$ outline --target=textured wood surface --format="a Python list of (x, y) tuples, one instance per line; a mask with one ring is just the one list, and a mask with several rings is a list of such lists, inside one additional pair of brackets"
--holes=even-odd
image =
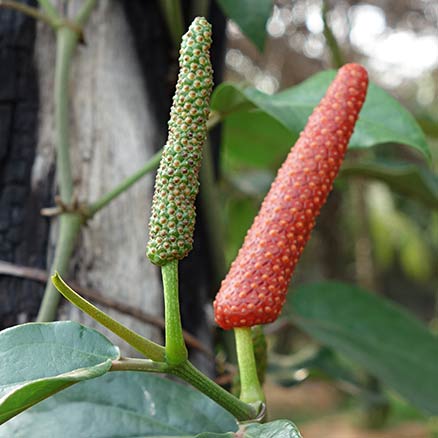
[[(77, 196), (80, 201), (93, 201), (113, 187), (121, 180), (135, 171), (152, 155), (159, 137), (148, 101), (149, 97), (145, 87), (133, 44), (133, 39), (120, 2), (101, 0), (97, 5), (85, 30), (86, 45), (79, 46), (72, 70), (70, 89), (71, 103), (71, 155)], [(157, 269), (148, 262), (145, 257), (148, 212), (150, 205), (153, 181), (150, 175), (95, 216), (82, 233), (71, 266), (72, 275), (79, 284), (96, 289), (115, 299), (136, 306), (158, 316), (162, 313), (161, 290)], [(40, 134), (34, 170), (34, 184), (46, 179), (54, 159), (53, 109), (52, 98), (55, 45), (54, 36), (50, 29), (39, 24), (36, 45), (41, 98), (40, 115)], [(109, 309), (103, 309), (143, 334), (158, 339), (159, 331)], [(94, 326), (87, 316), (65, 304), (62, 310), (62, 318), (71, 319)], [(70, 17), (76, 10), (81, 1), (69, 1), (65, 12)], [(52, 227), (51, 238), (52, 246), (56, 236), (56, 227)]]

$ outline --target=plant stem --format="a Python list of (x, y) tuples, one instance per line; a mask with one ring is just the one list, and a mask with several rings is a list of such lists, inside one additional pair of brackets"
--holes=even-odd
[(40, 6), (44, 11), (51, 19), (53, 22), (57, 22), (60, 18), (60, 17), (57, 11), (53, 5), (50, 0), (38, 0), (38, 2)]
[(97, 0), (86, 0), (79, 11), (76, 17), (75, 18), (75, 22), (80, 26), (84, 26), (88, 19), (92, 11), (97, 3)]
[(192, 0), (192, 6), (191, 10), (192, 14), (193, 17), (198, 16), (200, 16), (208, 18), (210, 6), (210, 1), (208, 0)]
[(170, 32), (175, 49), (178, 49), (181, 43), (181, 39), (184, 32), (184, 22), (181, 7), (180, 0), (161, 0), (161, 5), (169, 31)]
[(112, 201), (127, 190), (144, 176), (153, 170), (158, 166), (162, 153), (162, 149), (155, 154), (149, 160), (143, 167), (133, 174), (128, 177), (113, 189), (105, 194), (96, 201), (91, 204), (86, 210), (86, 214), (87, 218), (93, 217), (97, 212), (105, 207)]
[(235, 416), (239, 421), (243, 421), (253, 419), (257, 417), (258, 412), (255, 407), (240, 400), (212, 381), (189, 362), (187, 360), (186, 362), (175, 368), (169, 370), (170, 373), (181, 378), (205, 394)]
[[(82, 219), (80, 215), (73, 213), (63, 213), (60, 218), (59, 231), (59, 235), (55, 250), (54, 258), (51, 267), (52, 272), (58, 270), (63, 276), (67, 271), (70, 258), (74, 248), (74, 245), (82, 223)], [(37, 322), (45, 322), (52, 321), (56, 315), (60, 296), (51, 282), (47, 282), (43, 298), (39, 310), (37, 318)]]
[(259, 382), (254, 354), (252, 336), (250, 327), (241, 327), (234, 329), (238, 362), (239, 366), (241, 385), (241, 390), (240, 399), (247, 403), (263, 402), (265, 398), (264, 397), (263, 391)]
[(83, 298), (67, 285), (57, 273), (51, 277), (54, 285), (63, 296), (74, 305), (80, 309), (85, 313), (120, 337), (142, 354), (151, 359), (158, 362), (165, 362), (165, 349), (161, 346), (143, 337), (112, 318), (108, 315), (93, 305)]
[(211, 380), (197, 369), (188, 360), (175, 367), (172, 367), (165, 363), (142, 359), (128, 358), (122, 358), (113, 362), (110, 371), (134, 371), (164, 373), (172, 374), (186, 381), (222, 406), (236, 417), (237, 419), (242, 421), (256, 418), (258, 412), (255, 407), (243, 402), (228, 392)]
[[(137, 359), (122, 359), (113, 362), (111, 371), (126, 370), (131, 370), (157, 372), (167, 372), (183, 379), (225, 408), (239, 420), (255, 419), (258, 413), (256, 407), (241, 401), (212, 381), (197, 369), (186, 359), (181, 360), (176, 364), (169, 361), (166, 345), (166, 350), (161, 346), (143, 337), (116, 321), (83, 298), (67, 285), (57, 273), (52, 278), (52, 282), (61, 294), (74, 305), (127, 342), (141, 353), (153, 361), (148, 361)], [(175, 278), (177, 271), (174, 265), (164, 275), (163, 281), (168, 290), (177, 290), (177, 282)], [(176, 304), (178, 311), (178, 321), (179, 319), (179, 307), (177, 302)], [(166, 343), (168, 339), (166, 329)], [(183, 342), (181, 343), (187, 353)], [(174, 264), (179, 263), (175, 260)], [(181, 349), (177, 351), (181, 353)]]
[(118, 360), (113, 361), (110, 371), (135, 371), (152, 372), (163, 373), (167, 372), (168, 368), (167, 364), (163, 362), (158, 362), (146, 359), (128, 358), (123, 358), (123, 357)]
[(33, 18), (41, 21), (51, 26), (51, 27), (55, 27), (56, 23), (49, 15), (42, 12), (38, 9), (19, 2), (18, 1), (14, 1), (0, 0), (0, 7), (2, 7), (14, 10), (20, 12)]
[[(55, 23), (60, 24), (56, 32), (57, 47), (56, 52), (54, 95), (56, 143), (57, 159), (57, 176), (60, 198), (63, 205), (70, 206), (73, 202), (73, 182), (70, 157), (69, 130), (69, 103), (68, 92), (70, 69), (74, 52), (80, 38), (80, 34), (67, 25), (63, 27), (61, 18), (51, 2), (47, 0), (39, 0), (40, 7), (44, 10), (46, 15)], [(76, 239), (84, 218), (78, 213), (65, 213), (61, 215), (59, 234), (56, 245), (55, 256), (51, 268), (51, 272), (58, 271), (63, 274), (67, 271), (69, 259), (73, 251)], [(50, 281), (46, 287), (38, 315), (37, 321), (50, 321), (55, 318), (59, 301), (59, 296)], [(73, 24), (81, 26), (86, 22), (96, 1), (92, 0), (86, 0)]]
[[(147, 163), (145, 163), (143, 167), (128, 177), (114, 188), (95, 201), (86, 208), (85, 215), (87, 219), (91, 219), (97, 212), (104, 208), (119, 196), (159, 165), (163, 149), (160, 149), (156, 154), (151, 157)], [(201, 187), (211, 186), (210, 181), (214, 184), (211, 155), (207, 145), (204, 151), (204, 157), (203, 161), (206, 163), (201, 168)], [(212, 112), (207, 124), (208, 129), (210, 130), (221, 122), (221, 115), (216, 112)], [(216, 200), (218, 197), (217, 193), (213, 194), (214, 188), (212, 192), (210, 193), (210, 189), (206, 189)], [(205, 196), (209, 199), (210, 194)], [(202, 174), (208, 174), (204, 176), (204, 178)], [(203, 177), (205, 181), (202, 183)], [(218, 236), (215, 240), (219, 240)], [(218, 262), (219, 266), (222, 262)], [(210, 209), (206, 212), (209, 213)], [(224, 233), (218, 233), (222, 235)], [(221, 273), (221, 279), (223, 276)]]
[(166, 362), (172, 365), (177, 365), (187, 360), (188, 354), (183, 335), (180, 313), (178, 281), (178, 260), (174, 260), (165, 265), (161, 269), (163, 282), (165, 313), (165, 336)]
[(323, 1), (322, 10), (322, 18), (324, 26), (323, 33), (326, 39), (327, 45), (330, 49), (332, 65), (336, 68), (339, 68), (346, 63), (345, 62), (344, 57), (337, 41), (333, 33), (333, 32), (328, 23), (327, 17), (328, 7), (327, 1)]
[[(78, 34), (68, 28), (61, 27), (57, 31), (57, 47), (55, 73), (54, 98), (57, 160), (57, 177), (61, 202), (65, 205), (71, 205), (73, 198), (73, 183), (69, 151), (69, 123), (68, 90), (69, 72), (72, 56), (78, 40)], [(60, 220), (59, 236), (56, 243), (55, 256), (51, 266), (51, 272), (58, 271), (63, 275), (67, 272), (68, 265), (82, 221), (78, 214), (62, 214)], [(59, 295), (48, 281), (37, 317), (38, 323), (55, 320), (59, 301)]]
[(57, 32), (57, 46), (54, 93), (55, 99), (55, 120), (57, 155), (57, 176), (61, 201), (66, 205), (72, 204), (73, 194), (73, 182), (70, 159), (69, 130), (70, 121), (69, 118), (69, 103), (68, 94), (69, 76), (72, 58), (75, 49), (78, 41), (78, 34), (67, 27), (60, 27)]

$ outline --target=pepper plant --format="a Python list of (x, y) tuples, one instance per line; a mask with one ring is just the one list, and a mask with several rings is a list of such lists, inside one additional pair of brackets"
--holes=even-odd
[[(0, 436), (132, 437), (137, 436), (219, 438), (271, 436), (293, 438), (302, 436), (290, 420), (267, 422), (260, 364), (254, 354), (253, 337), (259, 337), (255, 346), (266, 353), (265, 344), (260, 341), (260, 325), (272, 322), (279, 316), (285, 303), (291, 276), (339, 170), (354, 130), (350, 145), (366, 147), (389, 141), (401, 141), (429, 155), (428, 149), (421, 131), (408, 113), (389, 96), (372, 83), (367, 94), (368, 80), (366, 70), (358, 64), (346, 64), (337, 73), (325, 72), (300, 85), (273, 96), (231, 84), (221, 84), (209, 102), (213, 85), (210, 59), (211, 27), (205, 18), (197, 17), (182, 39), (179, 61), (180, 70), (170, 115), (168, 139), (162, 151), (134, 175), (103, 198), (80, 210), (69, 211), (69, 176), (60, 178), (65, 219), (63, 241), (68, 241), (68, 249), (60, 248), (52, 270), (64, 271), (74, 241), (67, 236), (77, 233), (81, 224), (157, 165), (160, 158), (149, 225), (148, 258), (161, 267), (165, 307), (165, 346), (159, 345), (112, 318), (79, 295), (54, 271), (41, 312), (47, 316), (56, 305), (51, 298), (55, 289), (73, 304), (135, 348), (144, 358), (122, 357), (118, 348), (96, 331), (74, 322), (41, 322), (24, 324), (0, 331)], [(217, 119), (225, 121), (227, 149), (233, 141), (233, 117), (252, 117), (254, 113), (273, 120), (295, 137), (303, 130), (280, 170), (214, 302), (215, 318), (220, 327), (235, 330), (240, 380), (239, 398), (230, 393), (201, 372), (189, 361), (180, 318), (178, 278), (178, 262), (191, 251), (195, 221), (195, 201), (199, 184), (198, 175), (208, 130)], [(384, 300), (343, 284), (329, 283), (301, 287), (286, 305), (285, 315), (321, 342), (350, 356), (416, 406), (428, 413), (438, 415), (438, 398), (433, 383), (438, 379), (434, 371), (426, 366), (413, 381), (411, 371), (431, 359), (438, 358), (438, 342), (426, 329), (405, 312)], [(79, 37), (77, 26), (84, 23), (94, 4), (90, 0), (74, 22), (62, 22), (48, 2), (43, 2), (44, 20), (58, 27), (60, 46), (74, 45)], [(58, 101), (60, 139), (65, 137), (65, 101)], [(376, 340), (383, 330), (394, 350), (382, 353)], [(174, 375), (197, 390), (163, 378), (155, 374)], [(59, 165), (68, 168), (68, 152), (65, 142), (60, 142), (65, 154)], [(412, 340), (411, 355), (405, 357), (403, 347), (406, 339)]]

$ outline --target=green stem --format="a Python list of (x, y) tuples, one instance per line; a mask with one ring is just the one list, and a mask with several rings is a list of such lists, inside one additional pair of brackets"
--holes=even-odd
[(19, 2), (15, 1), (0, 0), (0, 7), (2, 7), (15, 10), (31, 17), (37, 20), (39, 20), (49, 25), (55, 29), (57, 23), (47, 14), (42, 12), (38, 9)]
[(192, 16), (194, 17), (199, 16), (208, 18), (210, 6), (210, 1), (208, 0), (192, 0)]
[(123, 358), (123, 357), (118, 360), (113, 361), (110, 371), (138, 371), (149, 372), (166, 373), (168, 370), (168, 365), (163, 362), (158, 362), (146, 359), (130, 358)]
[[(62, 295), (74, 305), (130, 344), (138, 351), (152, 360), (130, 359), (125, 358), (113, 362), (111, 371), (131, 370), (155, 372), (161, 373), (166, 372), (179, 377), (191, 384), (229, 411), (239, 420), (248, 420), (256, 417), (258, 413), (256, 407), (241, 401), (212, 381), (198, 370), (186, 359), (175, 365), (168, 360), (167, 351), (161, 346), (139, 335), (116, 321), (83, 298), (67, 285), (57, 273), (52, 278), (52, 282)], [(174, 269), (167, 276), (166, 282), (175, 284)]]
[(170, 373), (181, 378), (205, 394), (235, 416), (239, 421), (243, 421), (253, 419), (257, 417), (258, 411), (255, 407), (240, 400), (228, 392), (211, 380), (192, 365), (190, 362), (186, 361), (186, 362), (175, 368), (169, 370)]
[[(51, 272), (59, 271), (63, 276), (67, 272), (70, 258), (74, 249), (75, 242), (80, 230), (82, 219), (80, 215), (72, 213), (65, 213), (60, 216), (59, 235), (55, 250), (55, 253), (51, 267)], [(46, 322), (55, 320), (60, 296), (51, 282), (47, 282), (42, 302), (41, 303), (37, 319), (38, 322)]]
[[(67, 28), (59, 28), (57, 32), (57, 47), (55, 73), (54, 99), (55, 109), (55, 121), (57, 156), (57, 174), (59, 190), (62, 203), (66, 205), (71, 205), (73, 196), (73, 183), (69, 151), (69, 139), (68, 86), (69, 72), (73, 51), (76, 46), (78, 37), (76, 33)], [(59, 236), (56, 243), (55, 256), (50, 271), (58, 270), (63, 275), (67, 272), (68, 265), (81, 224), (81, 217), (76, 214), (62, 214), (60, 220)], [(59, 301), (59, 295), (48, 281), (37, 318), (39, 322), (55, 320)], [(49, 10), (45, 8), (47, 15)]]
[(75, 18), (75, 22), (80, 26), (84, 26), (88, 19), (92, 11), (97, 3), (97, 0), (86, 0), (79, 11), (76, 17)]
[(172, 38), (173, 43), (176, 49), (178, 49), (181, 43), (181, 39), (184, 32), (184, 22), (181, 7), (180, 0), (161, 0), (161, 5), (168, 28)]
[(113, 189), (91, 204), (86, 210), (86, 214), (87, 218), (91, 218), (99, 211), (105, 207), (113, 200), (123, 193), (138, 181), (144, 176), (153, 170), (157, 167), (160, 161), (162, 150), (161, 150), (151, 157), (151, 158), (143, 167), (133, 174), (128, 177)]
[[(120, 195), (123, 193), (159, 165), (163, 149), (160, 149), (156, 154), (151, 157), (149, 161), (145, 163), (143, 167), (133, 174), (129, 176), (112, 190), (105, 194), (86, 208), (85, 215), (87, 219), (91, 219), (97, 212), (104, 208)], [(210, 181), (214, 182), (211, 157), (211, 153), (207, 150), (204, 154), (204, 162), (206, 162), (201, 169), (201, 186), (211, 186)], [(222, 121), (221, 116), (219, 113), (213, 111), (207, 123), (208, 130), (210, 130)], [(210, 193), (204, 197), (208, 200), (210, 195), (215, 199), (219, 199), (217, 193), (213, 186), (213, 190), (207, 189)], [(223, 276), (220, 272), (224, 273), (221, 267), (218, 271), (218, 275)], [(210, 208), (207, 209), (207, 215), (210, 211)], [(223, 256), (219, 256), (217, 259), (223, 258)], [(219, 237), (214, 239), (219, 241)], [(218, 266), (222, 263), (220, 260)], [(203, 177), (205, 181), (202, 182)], [(222, 231), (220, 234), (223, 235)], [(212, 203), (211, 205), (216, 205)]]
[(141, 336), (118, 322), (83, 298), (67, 285), (57, 273), (51, 277), (54, 285), (63, 296), (74, 305), (121, 338), (142, 354), (151, 359), (158, 362), (165, 362), (165, 351), (163, 347)]
[(241, 390), (240, 399), (247, 403), (264, 402), (264, 394), (258, 379), (257, 370), (254, 354), (252, 336), (250, 327), (242, 327), (240, 328), (235, 328), (234, 330), (236, 342), (236, 346), (239, 368), (241, 384)]
[(57, 22), (60, 18), (60, 17), (56, 9), (53, 5), (50, 0), (38, 0), (39, 5), (50, 18), (53, 22)]
[(332, 64), (335, 68), (339, 68), (345, 64), (345, 60), (339, 45), (333, 33), (333, 32), (328, 23), (327, 17), (328, 7), (327, 1), (323, 1), (322, 10), (322, 18), (324, 26), (323, 33), (326, 39), (327, 45), (329, 47), (331, 55)]
[(60, 27), (57, 32), (57, 45), (54, 92), (55, 100), (55, 122), (57, 153), (57, 170), (59, 190), (61, 201), (68, 206), (72, 203), (73, 193), (73, 182), (70, 159), (69, 130), (70, 123), (69, 114), (69, 100), (68, 96), (70, 68), (73, 54), (78, 42), (79, 35), (72, 30), (66, 27)]
[(243, 402), (228, 392), (211, 380), (197, 369), (190, 362), (186, 361), (175, 367), (172, 367), (165, 363), (142, 359), (130, 358), (123, 358), (113, 361), (110, 371), (134, 371), (164, 373), (172, 374), (191, 384), (231, 413), (240, 421), (250, 420), (257, 417), (257, 409), (253, 406)]
[[(67, 26), (60, 26), (56, 32), (57, 39), (54, 88), (55, 126), (57, 161), (57, 176), (60, 198), (63, 205), (70, 206), (73, 202), (73, 182), (70, 157), (69, 130), (69, 80), (72, 58), (80, 37), (79, 33)], [(57, 240), (54, 260), (51, 268), (52, 272), (56, 270), (62, 274), (66, 273), (69, 259), (73, 251), (76, 239), (84, 220), (79, 213), (64, 213), (60, 219), (60, 225), (59, 236)], [(37, 321), (50, 321), (55, 318), (59, 301), (59, 296), (50, 281), (46, 286), (42, 302), (38, 314)], [(54, 22), (61, 23), (61, 17), (49, 0), (39, 0), (40, 6), (48, 17)], [(74, 23), (82, 26), (86, 21), (96, 1), (92, 0), (87, 0), (81, 9)]]
[(178, 276), (178, 261), (174, 260), (165, 265), (161, 268), (163, 283), (165, 311), (165, 320), (166, 362), (172, 365), (177, 365), (187, 360), (188, 354), (183, 335), (180, 313), (179, 299)]

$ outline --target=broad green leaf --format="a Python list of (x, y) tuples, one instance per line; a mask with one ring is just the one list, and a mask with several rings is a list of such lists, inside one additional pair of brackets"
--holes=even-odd
[[(0, 427), (0, 437), (65, 438), (94, 438), (175, 437), (182, 436), (188, 438), (193, 437), (204, 432), (223, 433), (237, 430), (237, 424), (231, 415), (201, 393), (187, 386), (149, 373), (131, 372), (111, 372), (99, 378), (80, 383), (46, 400)], [(211, 436), (204, 433), (205, 438)]]
[(30, 323), (9, 328), (0, 332), (0, 424), (6, 421), (19, 413), (53, 394), (78, 382), (97, 377), (105, 373), (110, 369), (112, 361), (119, 358), (119, 349), (97, 331), (85, 327), (77, 323), (68, 321), (49, 323)]
[(224, 434), (213, 433), (205, 432), (207, 433), (202, 433), (195, 436), (194, 438), (236, 438), (236, 434), (234, 432), (222, 433)]
[(281, 123), (264, 112), (257, 110), (253, 110), (249, 112), (239, 112), (231, 114), (227, 119), (224, 128), (224, 161), (231, 165), (238, 164), (262, 168), (278, 168), (281, 163), (296, 139)]
[(301, 286), (289, 298), (288, 307), (296, 324), (323, 344), (331, 347), (352, 359), (425, 413), (434, 415), (438, 415), (438, 338), (430, 333), (425, 326), (403, 309), (383, 298), (351, 285), (333, 282)]
[(251, 169), (246, 170), (241, 170), (238, 172), (231, 172), (225, 176), (227, 181), (230, 182), (233, 187), (233, 194), (236, 195), (236, 192), (245, 196), (253, 198), (257, 198), (261, 201), (268, 191), (275, 177), (275, 173), (264, 169)]
[(227, 237), (226, 258), (228, 263), (232, 262), (236, 256), (239, 249), (242, 245), (245, 236), (253, 221), (259, 206), (253, 199), (243, 198), (234, 198), (230, 197), (227, 202), (226, 208), (227, 218)]
[(277, 420), (269, 423), (263, 424), (252, 423), (242, 427), (238, 433), (214, 434), (207, 433), (198, 435), (194, 438), (302, 438), (302, 436), (296, 427), (295, 424), (288, 420)]
[(352, 177), (361, 177), (375, 179), (385, 182), (392, 190), (400, 194), (419, 201), (431, 208), (438, 209), (438, 178), (434, 175), (423, 168), (412, 164), (400, 163), (378, 162), (358, 162), (351, 164), (346, 164), (342, 167), (341, 176)]
[(232, 113), (248, 111), (255, 107), (255, 103), (250, 100), (246, 94), (246, 92), (251, 88), (246, 88), (237, 84), (229, 82), (223, 82), (214, 89), (211, 100), (211, 108), (216, 111), (220, 112), (223, 117), (226, 117)]
[[(304, 127), (312, 111), (324, 95), (336, 72), (331, 69), (317, 74), (300, 84), (273, 95), (268, 95), (250, 87), (243, 87), (235, 84), (225, 83), (215, 89), (212, 100), (212, 108), (226, 117), (232, 114), (246, 112), (256, 109), (265, 113), (283, 125), (291, 133), (290, 142), (292, 144)], [(419, 151), (429, 159), (430, 152), (423, 133), (420, 127), (411, 114), (398, 102), (381, 88), (371, 83), (368, 90), (367, 97), (350, 142), (350, 148), (365, 148), (385, 143), (399, 143), (407, 145)], [(235, 132), (230, 127), (226, 133), (224, 140), (226, 148)], [(268, 150), (273, 146), (270, 142), (265, 142), (264, 147)]]
[(277, 420), (272, 422), (264, 424), (251, 424), (246, 427), (244, 434), (242, 438), (302, 438), (301, 434), (296, 427), (295, 424), (288, 420)]
[(260, 51), (263, 51), (266, 37), (266, 23), (271, 14), (273, 4), (272, 0), (217, 0), (224, 13), (238, 25), (243, 33), (253, 42)]

